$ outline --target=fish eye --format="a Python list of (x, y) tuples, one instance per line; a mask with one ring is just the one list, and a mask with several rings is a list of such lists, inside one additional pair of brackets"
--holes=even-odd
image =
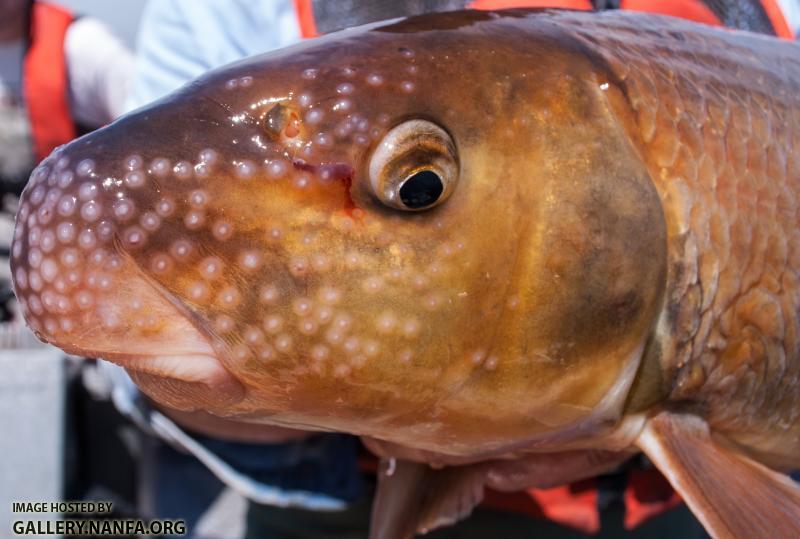
[(417, 171), (404, 181), (400, 187), (399, 192), (401, 202), (409, 209), (420, 209), (428, 207), (437, 202), (444, 190), (443, 182), (437, 173), (431, 170), (426, 170)]
[(374, 150), (369, 163), (369, 172), (370, 184), (374, 195), (385, 205), (399, 210), (412, 211), (426, 210), (444, 202), (450, 195), (455, 187), (458, 177), (458, 161), (455, 146), (451, 137), (440, 127), (432, 122), (416, 119), (400, 124), (389, 131)]

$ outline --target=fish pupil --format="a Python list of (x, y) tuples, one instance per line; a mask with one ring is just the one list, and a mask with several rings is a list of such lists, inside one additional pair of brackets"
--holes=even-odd
[(443, 184), (441, 179), (438, 174), (430, 170), (422, 170), (412, 175), (404, 182), (400, 188), (399, 193), (401, 200), (406, 207), (410, 209), (419, 209), (427, 207), (436, 202), (443, 192)]

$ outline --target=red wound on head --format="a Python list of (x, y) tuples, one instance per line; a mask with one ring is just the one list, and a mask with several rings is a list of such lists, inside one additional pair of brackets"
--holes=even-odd
[(350, 216), (353, 216), (353, 211), (358, 208), (353, 199), (351, 194), (351, 190), (354, 170), (351, 166), (344, 163), (326, 163), (318, 165), (313, 165), (296, 158), (293, 162), (295, 169), (313, 173), (324, 183), (341, 182), (344, 189), (345, 201), (342, 210)]

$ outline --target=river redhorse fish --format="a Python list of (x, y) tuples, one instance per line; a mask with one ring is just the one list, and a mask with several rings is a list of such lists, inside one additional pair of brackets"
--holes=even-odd
[(642, 450), (660, 468), (714, 537), (800, 537), (800, 497), (797, 486), (779, 472), (800, 465), (800, 213), (800, 45), (784, 41), (641, 14), (513, 11), (435, 14), (348, 30), (216, 70), (168, 97), (57, 150), (35, 170), (20, 202), (12, 254), (13, 278), (22, 313), (38, 337), (71, 353), (105, 358), (125, 367), (142, 391), (159, 403), (180, 410), (201, 410), (241, 421), (355, 433), (387, 459), (374, 511), (373, 537), (405, 537), (457, 519), (481, 499), (484, 486), (508, 490), (557, 484), (599, 473)]

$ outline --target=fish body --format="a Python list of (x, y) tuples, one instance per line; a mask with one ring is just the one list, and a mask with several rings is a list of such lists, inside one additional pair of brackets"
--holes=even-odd
[[(771, 526), (788, 537), (800, 527), (796, 490), (764, 465), (791, 469), (800, 461), (800, 369), (798, 189), (800, 185), (800, 49), (793, 43), (640, 14), (508, 11), (435, 14), (349, 30), (217, 70), (147, 108), (58, 150), (35, 171), (21, 201), (12, 256), (16, 290), (25, 318), (38, 336), (71, 352), (108, 358), (125, 366), (142, 390), (161, 404), (253, 422), (360, 434), (386, 455), (463, 465), (465, 473), (446, 476), (451, 492), (494, 483), (513, 457), (538, 464), (561, 454), (568, 470), (594, 471), (638, 447), (654, 458), (715, 536), (746, 536), (759, 521), (732, 512), (725, 496), (740, 495), (709, 462), (741, 467), (759, 514), (771, 492), (781, 492), (789, 507)], [(462, 506), (420, 518), (402, 536), (464, 514)], [(432, 471), (416, 469), (398, 490), (419, 484)], [(376, 536), (390, 536), (396, 522), (386, 517)], [(533, 482), (547, 470), (533, 464), (523, 476)]]

